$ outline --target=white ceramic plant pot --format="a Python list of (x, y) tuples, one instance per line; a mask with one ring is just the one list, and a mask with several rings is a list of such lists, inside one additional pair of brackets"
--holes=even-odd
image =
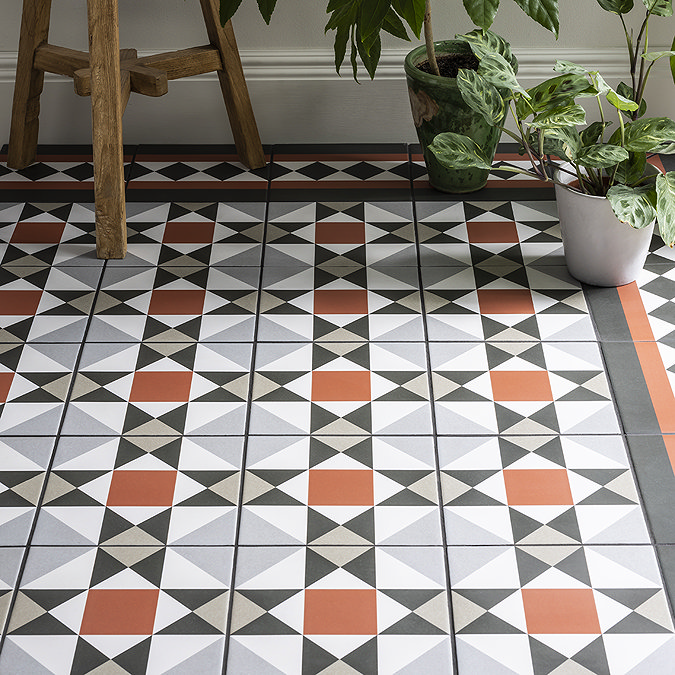
[[(571, 275), (580, 281), (592, 285), (609, 287), (625, 285), (634, 281), (643, 269), (654, 229), (654, 222), (647, 227), (639, 230), (619, 221), (615, 215), (608, 200), (604, 197), (588, 195), (556, 184), (555, 190), (566, 264)], [(557, 179), (567, 185), (575, 180), (575, 176), (562, 172), (557, 172)]]

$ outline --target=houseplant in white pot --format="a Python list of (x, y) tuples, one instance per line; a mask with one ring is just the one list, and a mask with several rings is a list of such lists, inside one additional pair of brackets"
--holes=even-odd
[[(338, 73), (348, 54), (353, 76), (357, 78), (359, 60), (373, 79), (381, 54), (381, 35), (383, 31), (401, 39), (409, 40), (408, 29), (419, 39), (424, 29), (424, 46), (417, 48), (406, 57), (405, 67), (414, 121), (423, 150), (431, 184), (439, 190), (453, 192), (474, 191), (484, 186), (489, 172), (477, 168), (460, 171), (441, 165), (425, 147), (438, 133), (449, 130), (469, 135), (484, 146), (486, 154), (494, 155), (500, 134), (495, 125), (485, 125), (482, 117), (464, 103), (455, 83), (456, 66), (452, 64), (457, 58), (460, 66), (477, 67), (477, 61), (467, 64), (466, 59), (473, 60), (472, 52), (462, 41), (433, 42), (430, 0), (328, 0), (326, 12), (330, 15), (324, 31), (335, 31), (334, 49), (336, 69)], [(558, 32), (558, 0), (514, 0), (527, 15), (557, 36)], [(470, 18), (477, 27), (489, 29), (499, 8), (499, 0), (463, 0), (463, 4)], [(242, 0), (220, 0), (221, 19), (223, 23), (232, 17), (240, 5)], [(276, 5), (276, 0), (257, 0), (260, 13), (268, 24)], [(450, 63), (448, 77), (443, 69), (445, 61)], [(518, 65), (509, 53), (507, 57), (515, 69)], [(426, 61), (429, 65), (426, 72), (419, 69)]]
[[(630, 61), (631, 84), (622, 83), (614, 90), (597, 72), (569, 62), (558, 61), (554, 69), (560, 74), (526, 91), (519, 85), (513, 69), (503, 59), (496, 66), (496, 57), (491, 57), (485, 70), (481, 63), (492, 53), (490, 43), (478, 32), (461, 37), (471, 44), (481, 62), (478, 71), (460, 70), (457, 81), (465, 101), (488, 120), (498, 118), (502, 110), (510, 110), (516, 131), (498, 125), (503, 132), (520, 142), (522, 154), (530, 160), (529, 168), (500, 164), (500, 169), (522, 173), (555, 184), (566, 261), (572, 275), (580, 280), (594, 285), (617, 286), (633, 281), (643, 266), (655, 221), (665, 243), (672, 247), (675, 242), (675, 172), (659, 173), (646, 162), (649, 153), (675, 153), (675, 122), (665, 117), (645, 118), (644, 86), (654, 61), (674, 55), (672, 51), (648, 52), (646, 46), (627, 32)], [(442, 164), (457, 169), (472, 167), (489, 168), (492, 160), (469, 136), (447, 132), (435, 137), (430, 149)], [(658, 10), (653, 0), (647, 0), (643, 36), (650, 16), (658, 12), (672, 13), (671, 0), (659, 0)], [(601, 119), (586, 125), (586, 112), (577, 99), (592, 99), (597, 101)], [(605, 9), (612, 7), (619, 16), (632, 7), (632, 0), (598, 0)], [(607, 119), (605, 109), (608, 104), (615, 120)]]

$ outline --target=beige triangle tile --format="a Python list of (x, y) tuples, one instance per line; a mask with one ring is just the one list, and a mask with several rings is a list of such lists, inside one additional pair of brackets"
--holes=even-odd
[(453, 620), (455, 632), (458, 632), (488, 612), (486, 610), (456, 592), (453, 596)]
[(662, 592), (658, 592), (640, 606), (636, 608), (635, 612), (640, 615), (654, 622), (670, 631), (673, 631), (673, 624), (667, 606), (665, 599)]
[(446, 592), (442, 592), (418, 608), (414, 613), (438, 628), (445, 632), (449, 632), (449, 619)]
[(420, 396), (424, 398), (428, 398), (428, 377), (426, 373), (418, 376), (401, 386), (404, 389)]
[(145, 436), (153, 435), (164, 436), (170, 435), (174, 436), (180, 432), (161, 421), (156, 419), (154, 419), (135, 428), (126, 434)]
[(158, 343), (173, 342), (196, 342), (195, 338), (189, 336), (176, 329), (172, 328), (144, 340), (145, 343), (158, 342)]
[(441, 484), (443, 496), (443, 501), (444, 505), (449, 504), (460, 496), (471, 490), (471, 487), (444, 472), (441, 472)]
[(145, 547), (161, 545), (163, 543), (138, 527), (132, 527), (127, 530), (119, 534), (114, 537), (103, 542), (107, 546), (141, 546)]
[(371, 549), (370, 546), (355, 547), (333, 546), (323, 546), (313, 546), (309, 547), (312, 551), (338, 566), (342, 567)]
[(257, 292), (254, 291), (236, 300), (231, 303), (248, 311), (253, 312), (257, 309)]
[(364, 434), (369, 432), (344, 419), (340, 418), (332, 422), (313, 433), (328, 434), (346, 434), (350, 435), (355, 434)]
[(239, 593), (234, 593), (231, 624), (231, 632), (235, 633), (262, 616), (267, 613), (266, 611)]
[(27, 501), (34, 505), (37, 505), (44, 481), (45, 477), (45, 473), (41, 473), (28, 480), (16, 485), (12, 488), (12, 492), (20, 496)]
[(225, 479), (211, 486), (210, 491), (227, 500), (233, 503), (237, 503), (239, 492), (240, 478), (240, 474), (237, 472)]
[(339, 526), (334, 529), (326, 533), (319, 538), (312, 541), (313, 546), (356, 546), (370, 544), (371, 542), (343, 526)]
[(554, 543), (557, 545), (562, 545), (572, 543), (576, 543), (575, 540), (548, 526), (544, 525), (536, 530), (526, 537), (518, 541), (518, 545), (524, 545), (549, 544)]
[(56, 398), (62, 401), (66, 400), (70, 386), (71, 379), (71, 375), (69, 374), (40, 386), (42, 389)]
[(229, 601), (229, 593), (225, 592), (193, 611), (195, 614), (221, 632), (223, 629), (223, 621), (227, 616)]
[(245, 504), (252, 501), (274, 489), (275, 489), (275, 486), (266, 481), (263, 480), (253, 473), (247, 471), (245, 474), (243, 499)]
[(430, 473), (430, 474), (409, 486), (409, 490), (433, 502), (437, 502), (437, 482), (435, 473)]
[(63, 496), (72, 492), (78, 488), (72, 485), (57, 474), (52, 473), (49, 478), (44, 498), (44, 503), (47, 504)]
[(15, 604), (9, 622), (8, 632), (15, 631), (19, 629), (34, 620), (47, 613), (46, 610), (41, 607), (24, 593), (20, 591), (17, 595)]
[(101, 386), (80, 372), (76, 378), (71, 397), (73, 401), (101, 388)]
[(221, 386), (221, 388), (244, 400), (246, 400), (248, 396), (249, 382), (249, 378), (248, 374), (246, 374)]
[(518, 548), (541, 561), (551, 566), (555, 566), (578, 550), (580, 547), (578, 544), (573, 546), (567, 546), (563, 545), (557, 546), (535, 546), (519, 545)]
[(162, 547), (154, 546), (103, 546), (102, 549), (111, 556), (127, 567), (130, 567), (162, 550)]

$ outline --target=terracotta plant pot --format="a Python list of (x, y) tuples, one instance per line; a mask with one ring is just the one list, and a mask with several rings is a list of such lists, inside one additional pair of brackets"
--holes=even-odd
[[(584, 194), (556, 184), (555, 189), (566, 264), (571, 275), (578, 280), (591, 285), (611, 287), (624, 285), (635, 281), (642, 270), (647, 256), (654, 228), (654, 222), (644, 229), (635, 229), (617, 219), (607, 198)], [(557, 180), (568, 184), (576, 180), (575, 176), (558, 171)]]
[[(431, 185), (439, 191), (454, 193), (472, 192), (484, 188), (490, 171), (479, 169), (447, 169), (440, 164), (427, 147), (439, 133), (450, 131), (468, 136), (481, 146), (488, 157), (494, 156), (500, 136), (499, 128), (488, 125), (481, 115), (470, 108), (463, 100), (455, 79), (427, 74), (415, 66), (427, 60), (425, 45), (421, 45), (406, 56), (404, 64), (411, 104), (413, 119), (423, 151)], [(454, 40), (435, 42), (437, 56), (450, 53), (470, 54), (471, 50), (466, 43)]]

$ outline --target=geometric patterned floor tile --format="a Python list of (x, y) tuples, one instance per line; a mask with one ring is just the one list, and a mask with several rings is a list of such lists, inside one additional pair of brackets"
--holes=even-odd
[(269, 213), (265, 257), (265, 265), (275, 267), (316, 267), (417, 266), (417, 259), (412, 218), (412, 205), (408, 202), (295, 203), (271, 203)]
[(101, 272), (101, 267), (22, 267), (9, 265), (0, 267), (0, 343), (34, 342), (82, 342)]
[(596, 339), (581, 285), (569, 275), (566, 268), (548, 265), (535, 268), (522, 266), (473, 268), (451, 267), (422, 267), (422, 277), (425, 290), (424, 296), (430, 339), (441, 341), (521, 341), (525, 340), (592, 341)]
[(334, 267), (298, 269), (289, 267), (266, 267), (264, 273), (258, 341), (352, 341), (375, 340), (420, 341), (424, 340), (417, 270), (409, 267), (382, 267), (374, 268)]
[(266, 436), (251, 438), (248, 446), (239, 545), (301, 544), (342, 546), (372, 544), (383, 545), (441, 545), (441, 535), (433, 442), (430, 437), (351, 437), (317, 436), (309, 438)]
[(671, 268), (661, 266), (652, 266), (648, 269), (643, 270), (638, 280), (641, 300), (647, 313), (649, 322), (654, 338), (659, 341), (663, 340), (675, 342), (675, 260)]
[(259, 272), (257, 268), (243, 267), (230, 269), (215, 267), (137, 267), (109, 267), (105, 272), (87, 338), (88, 342), (188, 342), (192, 341), (225, 342), (253, 341)]
[(315, 433), (348, 435), (359, 434), (402, 434), (414, 429), (416, 434), (432, 433), (424, 343), (355, 343), (261, 343), (257, 348), (250, 427), (250, 434), (304, 434)]
[(670, 672), (675, 654), (675, 637), (661, 578), (653, 548), (644, 546), (530, 546), (496, 547), (453, 547), (449, 549), (450, 574), (453, 591), (453, 612), (460, 672), (530, 675), (568, 673), (595, 675), (633, 675)]
[(452, 662), (443, 553), (440, 547), (395, 547), (348, 546), (344, 547), (271, 547), (241, 548), (238, 555), (227, 672), (242, 673), (312, 673), (331, 672), (372, 674), (452, 673)]
[(46, 437), (1, 437), (0, 442), (0, 547), (24, 545), (27, 543), (45, 478), (45, 470), (49, 463), (54, 447), (54, 439)]
[(23, 547), (3, 547), (0, 550), (0, 634), (4, 631), (5, 624), (8, 617), (9, 609), (14, 589), (15, 589), (20, 567), (25, 551)]
[(124, 674), (221, 672), (232, 557), (232, 547), (121, 547), (32, 547), (9, 623), (8, 633), (0, 659), (0, 671), (19, 673), (77, 673), (106, 672)]
[(534, 263), (541, 265), (563, 265), (562, 244), (555, 201), (519, 202), (504, 201), (488, 202), (431, 202), (417, 202), (416, 207), (421, 265), (426, 266), (474, 267), (481, 269), (492, 266), (513, 268)]
[(234, 545), (243, 439), (233, 437), (145, 437), (131, 436), (120, 438), (83, 437), (65, 437), (60, 440), (33, 539), (34, 545), (82, 545), (135, 546)]
[(177, 434), (198, 435), (242, 435), (244, 430), (252, 345), (232, 343), (199, 344), (146, 342), (139, 344), (90, 343), (85, 346), (63, 428), (63, 434), (93, 436), (117, 434), (172, 436)]
[(620, 436), (534, 436), (530, 437), (468, 437), (438, 438), (447, 540), (450, 545), (529, 544), (647, 544), (650, 540), (623, 442)]
[(616, 434), (620, 431), (598, 347), (596, 343), (537, 343), (517, 342), (481, 344), (461, 343), (432, 343), (430, 347), (435, 405), (439, 433), (456, 435), (505, 433), (517, 435), (526, 434)]
[(3, 266), (22, 267), (77, 266), (87, 266), (102, 267), (103, 261), (96, 258), (94, 224), (94, 204), (46, 203), (21, 203), (19, 204), (0, 204), (0, 261)]
[(109, 267), (118, 267), (158, 265), (197, 267), (210, 265), (239, 267), (259, 265), (262, 247), (263, 223), (265, 208), (264, 203), (245, 203), (229, 204), (208, 203), (127, 203), (128, 252), (124, 259), (108, 261)]
[(0, 437), (17, 435), (54, 436), (57, 432), (71, 381), (72, 373), (79, 348), (79, 344), (46, 344), (17, 345), (7, 344), (0, 346)]

